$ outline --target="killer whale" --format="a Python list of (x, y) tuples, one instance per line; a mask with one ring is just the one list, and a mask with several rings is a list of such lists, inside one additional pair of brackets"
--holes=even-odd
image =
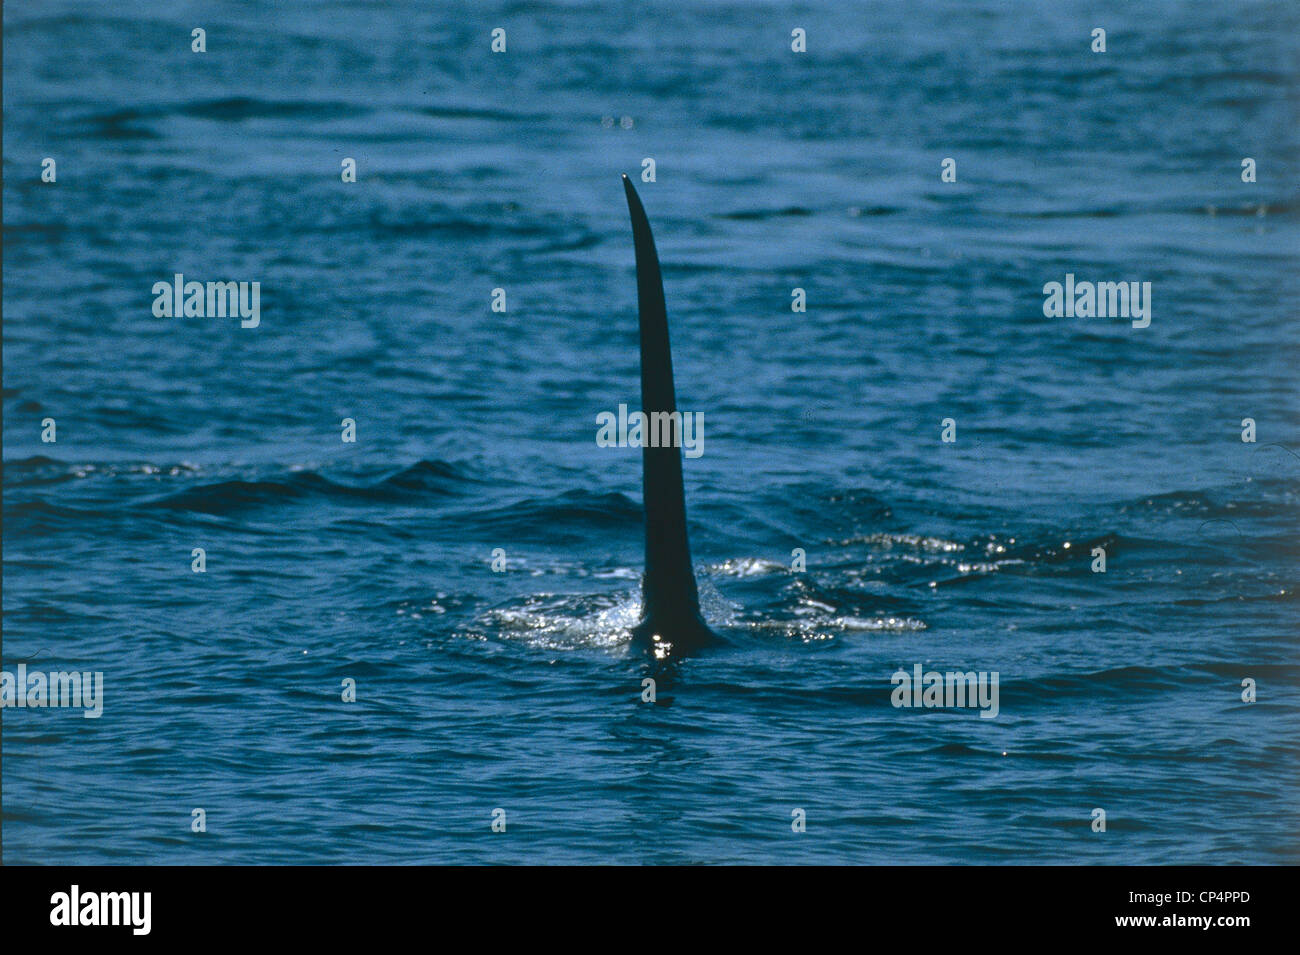
[(663, 284), (657, 252), (646, 213), (629, 177), (622, 176), (631, 222), (636, 265), (641, 375), (641, 410), (646, 416), (658, 412), (670, 414), (673, 441), (657, 447), (643, 446), (643, 491), (645, 518), (645, 569), (642, 584), (643, 604), (641, 621), (633, 629), (633, 641), (652, 650), (659, 657), (692, 650), (721, 640), (702, 620), (687, 534), (679, 417), (675, 416), (676, 404)]

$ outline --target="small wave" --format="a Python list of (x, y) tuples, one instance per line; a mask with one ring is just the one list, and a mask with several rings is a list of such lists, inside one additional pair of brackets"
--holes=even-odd
[(1216, 506), (1205, 493), (1193, 491), (1174, 491), (1133, 500), (1120, 505), (1120, 513), (1126, 513), (1130, 511), (1148, 511), (1161, 514), (1208, 515), (1216, 511)]
[(719, 214), (716, 218), (739, 221), (764, 221), (777, 218), (800, 217), (808, 217), (815, 214), (812, 210), (797, 206), (791, 206), (778, 209), (765, 209), (743, 210)]
[[(880, 206), (876, 206), (858, 207), (859, 206), (850, 207), (847, 211), (849, 216), (853, 218), (866, 217), (876, 217), (900, 214), (904, 209), (897, 207)], [(947, 200), (947, 195), (942, 199)]]
[(932, 553), (952, 553), (964, 550), (967, 545), (960, 542), (939, 537), (907, 533), (877, 532), (834, 540), (829, 543), (839, 546), (848, 546), (853, 544), (864, 543), (879, 545), (887, 550), (896, 547)]
[[(1226, 693), (1231, 695), (1241, 670), (1240, 666), (1212, 663), (1162, 666), (1127, 666), (1087, 672), (1050, 674), (1034, 678), (1002, 680), (1000, 687), (1005, 701), (1038, 700), (1050, 706), (1062, 698), (1083, 697), (1121, 697), (1128, 694), (1144, 694), (1176, 691), (1187, 687), (1189, 676), (1198, 675), (1207, 681), (1223, 681)], [(1285, 665), (1257, 665), (1250, 668), (1251, 675), (1261, 679), (1270, 679), (1278, 682), (1294, 680), (1300, 667)]]
[(218, 515), (226, 515), (250, 508), (270, 506), (313, 498), (329, 499), (346, 502), (390, 502), (396, 497), (448, 496), (460, 492), (472, 479), (453, 464), (443, 461), (421, 461), (373, 484), (357, 486), (334, 481), (313, 470), (295, 471), (284, 477), (254, 481), (236, 480), (197, 485), (150, 502), (150, 506)]
[(65, 463), (43, 455), (36, 455), (27, 458), (3, 462), (3, 482), (5, 487), (10, 488), (57, 483), (73, 479), (70, 467)]
[(462, 107), (445, 107), (431, 106), (419, 108), (415, 111), (423, 115), (441, 119), (479, 120), (510, 123), (533, 122), (544, 120), (544, 115), (519, 113), (488, 108)]
[(557, 548), (581, 543), (590, 544), (591, 530), (617, 530), (625, 534), (635, 532), (642, 524), (643, 512), (639, 503), (619, 492), (596, 493), (574, 489), (546, 498), (530, 498), (487, 511), (480, 510), (453, 516), (453, 522), (462, 523), (476, 534), (503, 540), (540, 542)]
[(887, 632), (896, 633), (917, 632), (927, 630), (928, 626), (924, 621), (914, 617), (841, 615), (829, 612), (823, 605), (809, 604), (802, 609), (809, 615), (792, 619), (776, 619), (769, 612), (763, 619), (750, 621), (742, 625), (751, 632), (777, 635), (806, 642), (831, 639), (838, 635), (857, 633)]
[(413, 465), (385, 478), (377, 484), (372, 486), (371, 491), (385, 488), (408, 492), (451, 493), (460, 485), (473, 480), (466, 471), (448, 462), (441, 460), (422, 460)]
[(576, 596), (539, 594), (525, 598), (521, 604), (495, 608), (484, 614), (477, 624), (466, 632), (466, 636), (482, 638), (520, 639), (531, 647), (549, 650), (611, 649), (627, 644), (640, 615), (640, 599), (631, 594), (589, 595)]
[(725, 576), (738, 577), (752, 577), (776, 574), (784, 574), (790, 572), (790, 568), (785, 564), (761, 558), (740, 558), (725, 561), (719, 564), (710, 565), (708, 569), (709, 573)]
[(320, 119), (330, 120), (364, 115), (370, 112), (369, 108), (339, 101), (270, 100), (244, 96), (197, 100), (177, 105), (169, 110), (159, 109), (153, 112), (172, 112), (181, 115), (197, 118), (226, 121), (239, 121), (256, 118)]

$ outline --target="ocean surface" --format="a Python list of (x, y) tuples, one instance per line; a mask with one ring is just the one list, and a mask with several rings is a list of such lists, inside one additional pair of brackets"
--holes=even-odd
[[(1300, 258), (1300, 7), (1293, 3), (609, 3), (113, 3), (13, 0), (4, 4), (3, 669), (102, 672), (102, 717), (56, 708), (3, 710), (4, 863), (1294, 863), (1300, 861), (1300, 665), (1297, 660), (1296, 508), (1300, 485), (1296, 264)], [(707, 617), (728, 643), (665, 665), (632, 648), (643, 548), (639, 451), (596, 446), (596, 415), (639, 402), (634, 262), (621, 173), (637, 181), (664, 264), (680, 408), (704, 414), (704, 454), (684, 462), (691, 540)], [(999, 673), (1000, 710), (894, 707), (891, 675), (923, 670)], [(153, 284), (187, 280), (260, 282), (260, 325), (229, 317), (155, 317)], [(1122, 317), (1046, 317), (1043, 287), (1076, 280), (1151, 282), (1149, 328)]]

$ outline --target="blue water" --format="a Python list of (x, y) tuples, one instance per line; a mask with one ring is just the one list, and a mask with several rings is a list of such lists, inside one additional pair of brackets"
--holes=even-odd
[[(1300, 425), (1296, 401), (1300, 11), (1294, 3), (775, 4), (119, 3), (19, 0), (4, 4), (4, 668), (103, 671), (103, 716), (62, 709), (3, 711), (4, 863), (428, 862), (1267, 863), (1300, 861), (1296, 563)], [(596, 415), (638, 400), (633, 254), (619, 174), (637, 179), (663, 258), (681, 408), (704, 413), (704, 455), (685, 464), (691, 538), (707, 617), (729, 643), (663, 669), (630, 646), (642, 563), (639, 452), (596, 447)], [(1000, 673), (1000, 711), (894, 708), (890, 674), (923, 668)], [(1152, 322), (1043, 316), (1044, 283), (1078, 279), (1152, 282)], [(155, 318), (153, 283), (187, 279), (261, 282), (261, 326), (226, 318)], [(793, 28), (807, 29), (808, 53), (790, 52)], [(206, 29), (208, 53), (190, 52), (192, 28)], [(1095, 26), (1107, 29), (1107, 53), (1088, 49)], [(358, 182), (341, 182), (342, 158), (357, 160)], [(940, 181), (943, 158), (957, 159), (957, 183)], [(1258, 182), (1241, 182), (1242, 158), (1256, 159)], [(39, 181), (45, 156), (57, 160), (57, 182)], [(495, 26), (507, 29), (506, 53), (489, 50)]]

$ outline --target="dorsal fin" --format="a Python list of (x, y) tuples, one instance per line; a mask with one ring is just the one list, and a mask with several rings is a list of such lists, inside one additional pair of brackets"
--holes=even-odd
[[(681, 455), (680, 418), (671, 418), (672, 438), (671, 446), (643, 447), (643, 486), (645, 513), (646, 564), (643, 585), (643, 630), (676, 645), (695, 643), (703, 639), (697, 630), (708, 633), (699, 616), (698, 593), (688, 544)], [(653, 413), (677, 411), (664, 294), (659, 262), (648, 220), (641, 202), (627, 175), (623, 179), (630, 213), (635, 250), (639, 312), (641, 368), (641, 409), (653, 429)]]

